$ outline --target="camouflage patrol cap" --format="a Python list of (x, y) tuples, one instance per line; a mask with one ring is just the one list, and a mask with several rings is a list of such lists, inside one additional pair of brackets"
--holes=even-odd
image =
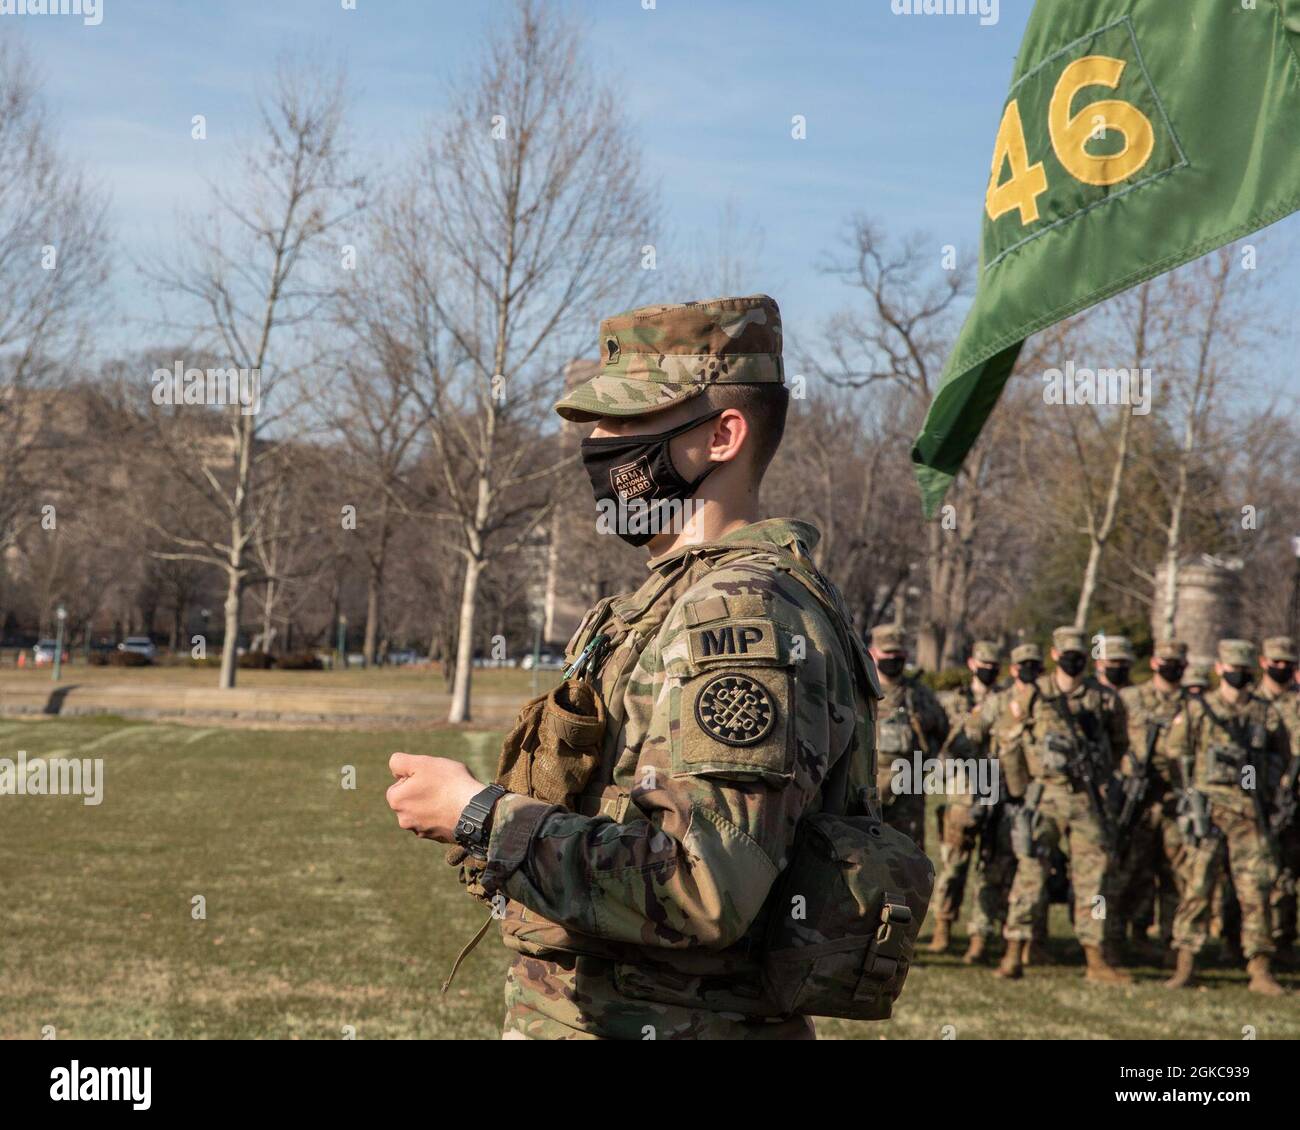
[(885, 653), (906, 651), (905, 635), (903, 629), (894, 625), (878, 625), (871, 630), (870, 637), (870, 644), (872, 648)]
[(1158, 641), (1153, 650), (1153, 658), (1157, 660), (1173, 660), (1186, 662), (1188, 657), (1188, 646), (1185, 642), (1175, 639), (1166, 639)]
[(1181, 686), (1208, 686), (1212, 681), (1212, 662), (1204, 658), (1195, 658), (1188, 662), (1181, 682)]
[(1105, 635), (1102, 639), (1101, 654), (1100, 658), (1104, 661), (1121, 662), (1126, 661), (1131, 663), (1136, 659), (1130, 640), (1125, 636), (1115, 636)]
[(1294, 663), (1298, 661), (1296, 644), (1293, 638), (1289, 636), (1278, 636), (1264, 639), (1262, 654), (1264, 659), (1276, 661)]
[(1062, 626), (1054, 630), (1052, 637), (1052, 645), (1057, 651), (1062, 653), (1072, 651), (1087, 653), (1089, 650), (1087, 637), (1084, 632), (1071, 626)]
[(1036, 643), (1023, 643), (1014, 648), (1011, 653), (1011, 662), (1017, 664), (1028, 662), (1036, 662), (1041, 664), (1043, 660), (1042, 648)]
[(766, 294), (641, 307), (603, 320), (599, 332), (600, 366), (595, 376), (569, 391), (554, 407), (558, 414), (569, 421), (586, 422), (605, 416), (634, 417), (658, 411), (702, 393), (709, 383), (783, 384), (782, 331), (778, 304)]
[(1001, 660), (1000, 650), (996, 642), (985, 640), (978, 640), (972, 645), (971, 657), (978, 663), (989, 663), (1000, 664)]
[(1257, 655), (1255, 645), (1248, 640), (1236, 639), (1219, 639), (1217, 647), (1218, 661), (1224, 665), (1254, 667)]

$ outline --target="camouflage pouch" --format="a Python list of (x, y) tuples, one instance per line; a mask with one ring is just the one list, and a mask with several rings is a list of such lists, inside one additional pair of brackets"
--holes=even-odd
[(495, 780), (511, 791), (572, 809), (599, 765), (606, 724), (606, 710), (601, 697), (588, 682), (571, 678), (547, 694), (532, 700), (523, 707), (515, 726), (503, 744)]
[(823, 811), (801, 819), (789, 866), (780, 878), (766, 938), (763, 975), (766, 991), (784, 1013), (872, 1020), (887, 1019), (907, 977), (917, 937), (928, 906), (934, 880), (933, 864), (905, 834), (868, 816), (846, 817)]

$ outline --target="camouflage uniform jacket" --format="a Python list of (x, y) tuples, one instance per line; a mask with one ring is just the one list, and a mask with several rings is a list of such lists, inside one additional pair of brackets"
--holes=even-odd
[(1061, 691), (1052, 672), (1040, 676), (1033, 685), (1018, 684), (1009, 691), (1003, 705), (1006, 716), (999, 725), (999, 755), (1011, 794), (1019, 797), (1030, 779), (1041, 780), (1049, 787), (1071, 788), (1067, 775), (1053, 767), (1052, 747), (1077, 747), (1080, 738), (1099, 749), (1099, 767), (1107, 775), (1117, 768), (1129, 745), (1125, 709), (1117, 692), (1086, 676), (1070, 692)]
[(1166, 743), (1167, 756), (1192, 767), (1192, 782), (1216, 804), (1243, 814), (1253, 810), (1252, 796), (1244, 788), (1242, 771), (1253, 753), (1257, 778), (1265, 791), (1279, 776), (1293, 744), (1274, 705), (1248, 690), (1241, 691), (1235, 704), (1225, 700), (1220, 686), (1198, 697), (1189, 697), (1172, 722)]
[[(1267, 680), (1261, 680), (1256, 691), (1258, 696), (1273, 705), (1286, 729), (1292, 756), (1300, 757), (1300, 692), (1294, 685), (1279, 692), (1274, 690)], [(1274, 793), (1281, 787), (1281, 773), (1287, 768), (1284, 762), (1278, 768), (1278, 776), (1276, 781), (1270, 782), (1270, 793)]]
[(1134, 770), (1131, 759), (1146, 757), (1148, 740), (1147, 729), (1149, 724), (1156, 724), (1161, 728), (1151, 755), (1148, 797), (1152, 800), (1181, 785), (1181, 770), (1177, 763), (1168, 757), (1166, 749), (1169, 726), (1182, 707), (1188, 696), (1180, 686), (1172, 692), (1164, 692), (1151, 680), (1139, 685), (1124, 688), (1120, 693), (1127, 715), (1130, 759), (1124, 762), (1124, 773), (1131, 774)]
[[(571, 953), (604, 958), (633, 967), (623, 981), (643, 986), (649, 1000), (663, 983), (690, 981), (703, 1008), (759, 1014), (753, 955), (768, 892), (786, 864), (800, 817), (820, 809), (829, 765), (848, 756), (850, 790), (867, 792), (874, 777), (874, 671), (868, 658), (857, 669), (826, 606), (791, 569), (813, 569), (808, 553), (820, 535), (805, 523), (773, 519), (744, 527), (713, 543), (692, 546), (650, 561), (650, 576), (637, 592), (603, 600), (588, 615), (567, 648), (570, 661), (601, 634), (609, 638), (595, 678), (609, 714), (601, 765), (574, 812), (510, 793), (497, 802), (482, 885), (509, 898), (502, 930), (508, 947), (540, 959), (538, 980), (573, 979)], [(825, 591), (847, 625), (841, 596), (830, 586)]]
[[(998, 707), (996, 701), (1004, 687), (985, 688), (973, 681), (968, 685), (960, 688), (940, 700), (949, 721), (949, 730), (940, 752), (942, 757), (964, 760), (992, 757), (990, 737), (992, 728), (981, 724), (981, 719), (996, 719)], [(946, 803), (970, 806), (975, 803), (975, 796), (968, 787), (949, 794)]]
[(897, 758), (911, 759), (916, 750), (925, 758), (937, 756), (949, 732), (948, 716), (931, 690), (915, 677), (901, 679), (892, 686), (882, 686), (882, 698), (878, 707), (877, 735), (878, 739), (877, 787), (882, 796), (889, 795), (892, 773), (891, 764)]

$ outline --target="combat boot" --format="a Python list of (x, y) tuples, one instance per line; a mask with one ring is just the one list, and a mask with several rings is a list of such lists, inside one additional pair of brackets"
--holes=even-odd
[(998, 967), (994, 972), (997, 977), (1005, 979), (1020, 979), (1023, 975), (1023, 952), (1029, 943), (1016, 939), (1010, 939), (1007, 945), (1007, 949)]
[(985, 964), (987, 943), (983, 935), (975, 934), (970, 937), (967, 950), (962, 959), (964, 964), (970, 965)]
[(1286, 991), (1274, 978), (1271, 971), (1271, 962), (1268, 954), (1257, 954), (1249, 960), (1247, 967), (1250, 978), (1248, 989), (1253, 992), (1274, 996), (1285, 995)]
[(1093, 983), (1112, 985), (1126, 985), (1132, 983), (1132, 977), (1127, 972), (1112, 965), (1107, 961), (1100, 947), (1093, 945), (1083, 945), (1087, 965), (1086, 980)]
[(1175, 953), (1177, 962), (1174, 974), (1164, 982), (1164, 987), (1171, 989), (1179, 989), (1191, 987), (1195, 984), (1195, 955), (1193, 951), (1185, 949), (1176, 949)]
[(927, 952), (937, 954), (945, 953), (949, 947), (951, 939), (951, 923), (947, 920), (937, 918), (933, 936), (926, 948)]

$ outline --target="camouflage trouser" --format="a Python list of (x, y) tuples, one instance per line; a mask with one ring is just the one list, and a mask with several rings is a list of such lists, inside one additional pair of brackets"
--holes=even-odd
[(1126, 928), (1131, 925), (1133, 937), (1143, 937), (1156, 920), (1157, 897), (1159, 901), (1159, 936), (1166, 946), (1172, 937), (1173, 922), (1180, 896), (1180, 862), (1184, 849), (1183, 839), (1178, 829), (1173, 805), (1162, 801), (1147, 806), (1134, 826), (1116, 869), (1114, 885), (1118, 901), (1117, 912), (1107, 917), (1107, 936), (1114, 939), (1123, 938)]
[(964, 899), (966, 882), (973, 860), (972, 905), (968, 927), (969, 934), (991, 938), (997, 934), (997, 924), (1005, 920), (1007, 903), (1016, 863), (1010, 840), (1010, 823), (1001, 807), (990, 814), (995, 838), (992, 854), (987, 859), (979, 852), (980, 844), (971, 820), (973, 809), (969, 806), (948, 805), (944, 810), (943, 833), (940, 851), (940, 862), (933, 901), (936, 918), (951, 922), (957, 919)]
[(1300, 828), (1293, 827), (1281, 836), (1279, 873), (1270, 895), (1270, 902), (1272, 910), (1274, 940), (1280, 945), (1290, 946), (1297, 938), (1297, 878), (1300, 874)]
[(644, 1040), (655, 1039), (804, 1040), (817, 1038), (811, 1019), (801, 1016), (771, 1021), (638, 999), (625, 991), (613, 961), (559, 954), (554, 961), (514, 954), (507, 972), (505, 992), (506, 1010), (503, 1039), (599, 1039)]
[(1045, 913), (1048, 896), (1047, 883), (1049, 866), (1044, 853), (1063, 842), (1070, 857), (1074, 905), (1074, 928), (1079, 941), (1085, 945), (1100, 945), (1104, 935), (1104, 917), (1111, 900), (1111, 860), (1105, 848), (1101, 830), (1091, 810), (1087, 795), (1050, 784), (1044, 791), (1039, 806), (1040, 826), (1035, 843), (1039, 851), (1035, 858), (1019, 860), (1012, 886), (1004, 935), (1009, 940), (1029, 940), (1033, 937), (1035, 918)]
[(1245, 957), (1273, 953), (1273, 945), (1269, 899), (1276, 873), (1266, 842), (1257, 828), (1254, 812), (1248, 801), (1211, 798), (1210, 819), (1222, 837), (1207, 840), (1198, 851), (1186, 853), (1183, 866), (1182, 895), (1175, 918), (1173, 944), (1177, 948), (1199, 952), (1207, 939), (1214, 885), (1227, 864), (1241, 909), (1241, 945)]
[(882, 791), (882, 815), (885, 823), (907, 835), (923, 852), (925, 847), (925, 796), (906, 793), (895, 793), (891, 791)]

